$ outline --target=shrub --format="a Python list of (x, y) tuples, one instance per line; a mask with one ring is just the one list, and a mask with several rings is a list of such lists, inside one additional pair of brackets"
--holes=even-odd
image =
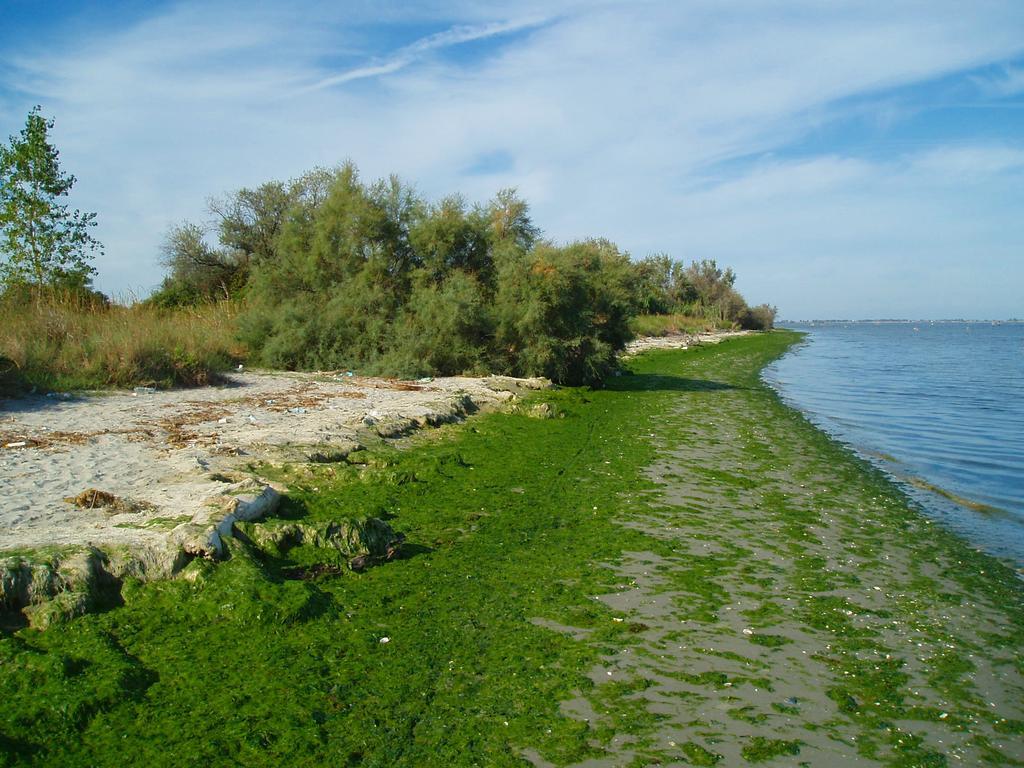
[(762, 304), (752, 308), (748, 308), (739, 316), (739, 321), (741, 328), (748, 330), (759, 330), (764, 331), (771, 330), (774, 326), (774, 322), (777, 311), (776, 307), (766, 304)]
[(616, 356), (631, 336), (628, 323), (632, 310), (632, 290), (629, 258), (608, 241), (591, 240), (559, 248), (549, 244), (538, 245), (522, 258), (509, 261), (499, 273), (495, 302), (497, 314), (497, 343), (510, 372), (519, 375), (544, 375), (557, 382), (577, 384), (598, 384), (614, 369)]
[(635, 336), (664, 336), (687, 333), (697, 333), (712, 330), (714, 325), (703, 317), (687, 314), (678, 313), (674, 314), (650, 315), (640, 315), (633, 317), (630, 321), (630, 328)]
[(431, 207), (394, 178), (368, 186), (361, 183), (353, 166), (339, 168), (322, 201), (300, 201), (289, 212), (276, 243), (276, 256), (255, 266), (248, 290), (249, 305), (241, 320), (241, 334), (261, 365), (290, 368), (351, 368), (367, 373), (415, 375), (492, 371), (547, 376), (564, 383), (597, 383), (613, 368), (615, 356), (629, 336), (628, 319), (632, 310), (632, 275), (627, 257), (606, 241), (590, 241), (562, 247), (536, 242), (538, 232), (529, 219), (527, 206), (510, 191), (501, 192), (489, 205), (468, 210), (460, 198), (449, 198)]

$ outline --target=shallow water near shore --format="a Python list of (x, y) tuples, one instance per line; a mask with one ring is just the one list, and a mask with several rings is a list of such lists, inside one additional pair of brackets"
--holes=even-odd
[(786, 400), (831, 435), (848, 444), (898, 480), (927, 513), (988, 552), (1024, 567), (1024, 323), (918, 323), (838, 323), (794, 324), (789, 327), (808, 333), (804, 342), (765, 370), (764, 377)]

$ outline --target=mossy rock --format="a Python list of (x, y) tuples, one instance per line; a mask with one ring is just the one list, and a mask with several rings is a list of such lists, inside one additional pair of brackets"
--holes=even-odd
[(91, 607), (92, 599), (88, 593), (80, 591), (64, 591), (50, 599), (23, 609), (24, 614), (33, 628), (41, 630), (60, 624), (87, 613)]
[(235, 528), (240, 535), (247, 538), (259, 548), (277, 555), (285, 555), (291, 548), (302, 545), (335, 550), (346, 559), (360, 556), (385, 557), (390, 549), (399, 544), (403, 538), (384, 521), (374, 517), (361, 519), (348, 519), (316, 523), (291, 523), (273, 526), (260, 523), (236, 523)]

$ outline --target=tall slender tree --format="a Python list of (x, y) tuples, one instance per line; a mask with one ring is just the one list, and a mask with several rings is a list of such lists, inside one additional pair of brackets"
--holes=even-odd
[(0, 147), (0, 283), (7, 285), (19, 283), (40, 286), (79, 288), (88, 286), (95, 271), (89, 262), (93, 253), (102, 251), (102, 245), (88, 232), (96, 225), (95, 214), (72, 210), (60, 200), (67, 197), (76, 177), (60, 171), (58, 151), (48, 139), (55, 122), (40, 115), (41, 108), (37, 106), (30, 111), (19, 137), (10, 137), (8, 145)]

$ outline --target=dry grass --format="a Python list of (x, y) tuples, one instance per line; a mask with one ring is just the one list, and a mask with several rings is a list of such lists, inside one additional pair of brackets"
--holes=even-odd
[(33, 434), (0, 430), (0, 449), (13, 450), (32, 448), (49, 449), (56, 449), (84, 444), (93, 438), (108, 435), (125, 435), (130, 440), (137, 440), (152, 436), (152, 432), (146, 428), (138, 427), (112, 430), (108, 429), (96, 431), (82, 432), (49, 431)]
[(0, 394), (31, 390), (51, 391), (144, 385), (162, 387), (204, 385), (240, 360), (245, 351), (235, 339), (235, 307), (225, 302), (187, 309), (163, 310), (138, 304), (107, 307), (54, 297), (25, 302), (0, 302)]

